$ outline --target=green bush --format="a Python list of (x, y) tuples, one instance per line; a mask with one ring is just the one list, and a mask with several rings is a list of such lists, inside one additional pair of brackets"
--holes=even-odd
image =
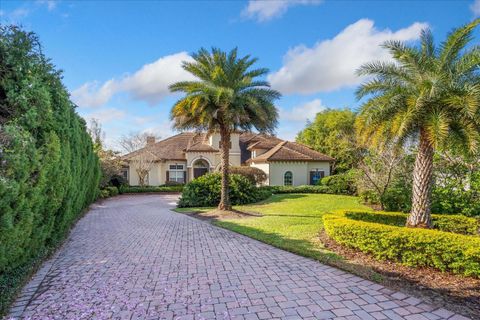
[(112, 187), (107, 187), (101, 190), (100, 191), (100, 198), (106, 198), (115, 196), (119, 194), (119, 190), (117, 187), (111, 186)]
[(351, 170), (344, 173), (337, 174), (325, 177), (320, 181), (321, 185), (326, 186), (330, 189), (331, 193), (338, 194), (343, 194), (352, 195), (356, 194), (357, 189), (355, 183), (355, 173)]
[(247, 178), (252, 184), (256, 185), (264, 183), (267, 179), (267, 176), (265, 172), (259, 168), (246, 166), (234, 166), (229, 169), (231, 174), (239, 174)]
[[(441, 231), (450, 232), (467, 235), (477, 235), (480, 227), (480, 221), (474, 218), (468, 217), (461, 215), (440, 215), (434, 214), (432, 216), (433, 228)], [(368, 222), (379, 223), (394, 226), (405, 226), (408, 214), (396, 212), (364, 212), (346, 211), (345, 216), (351, 219)]]
[(294, 193), (316, 193), (323, 194), (332, 193), (330, 189), (326, 186), (320, 185), (303, 185), (301, 186), (271, 186), (261, 187), (265, 189), (266, 189), (275, 194)]
[[(221, 173), (210, 173), (193, 180), (187, 184), (186, 184), (178, 204), (179, 207), (203, 207), (216, 206), (220, 202), (221, 184)], [(234, 174), (229, 174), (230, 186), (229, 192), (230, 200), (233, 205), (247, 204), (257, 202), (268, 198), (271, 194), (268, 189), (262, 188), (258, 188), (242, 175)]]
[(441, 270), (471, 276), (480, 277), (480, 237), (475, 236), (463, 235), (435, 230), (400, 227), (351, 219), (343, 214), (328, 214), (323, 216), (324, 226), (327, 234), (336, 241), (341, 244), (373, 255), (380, 260), (386, 259), (399, 262), (408, 266), (417, 267), (431, 267)]
[(152, 193), (173, 192), (182, 192), (184, 185), (180, 184), (176, 184), (178, 185), (174, 185), (152, 186), (142, 186), (144, 187), (136, 186), (122, 186), (118, 189), (120, 194), (127, 193)]
[[(37, 38), (33, 33), (26, 33), (15, 27), (0, 26), (0, 177), (0, 314), (6, 310), (9, 300), (14, 295), (17, 288), (28, 275), (18, 270), (32, 270), (37, 263), (50, 252), (64, 239), (70, 228), (87, 206), (97, 198), (100, 173), (98, 159), (93, 149), (91, 139), (87, 132), (85, 122), (75, 111), (75, 106), (69, 99), (69, 93), (61, 83), (61, 74), (43, 54)], [(8, 279), (16, 279), (13, 283)]]

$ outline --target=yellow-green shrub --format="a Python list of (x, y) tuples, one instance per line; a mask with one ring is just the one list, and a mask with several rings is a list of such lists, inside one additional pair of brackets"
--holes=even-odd
[[(480, 226), (480, 222), (478, 219), (461, 215), (444, 215), (434, 214), (432, 216), (433, 228), (441, 231), (450, 232), (468, 235), (474, 235), (478, 234)], [(408, 214), (397, 212), (364, 212), (346, 211), (345, 216), (352, 219), (368, 222), (383, 223), (381, 224), (396, 226), (405, 226)]]
[(325, 230), (328, 235), (340, 244), (374, 255), (378, 259), (386, 259), (399, 262), (408, 266), (417, 267), (425, 266), (468, 276), (480, 277), (480, 237), (470, 235), (464, 235), (435, 230), (409, 228), (357, 220), (350, 218), (345, 214), (328, 214), (323, 217)]

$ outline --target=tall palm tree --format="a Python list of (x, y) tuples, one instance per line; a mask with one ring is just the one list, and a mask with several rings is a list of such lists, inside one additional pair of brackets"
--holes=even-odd
[(221, 198), (218, 208), (222, 210), (232, 210), (228, 194), (229, 154), (231, 133), (237, 130), (243, 130), (248, 131), (254, 128), (260, 132), (273, 133), (277, 124), (278, 112), (273, 102), (280, 97), (280, 93), (270, 88), (269, 83), (256, 78), (266, 75), (269, 69), (261, 68), (250, 68), (258, 60), (248, 55), (240, 58), (236, 48), (227, 53), (215, 48), (210, 52), (203, 48), (192, 55), (194, 62), (183, 62), (183, 68), (198, 79), (191, 81), (178, 82), (170, 86), (171, 92), (182, 92), (186, 95), (175, 103), (171, 112), (171, 117), (174, 122), (174, 127), (181, 130), (192, 129), (207, 131), (208, 135), (218, 131), (221, 138), (221, 169), (222, 175)]
[(417, 150), (413, 175), (412, 209), (407, 221), (407, 226), (416, 227), (431, 227), (430, 202), (434, 151), (443, 149), (458, 143), (469, 151), (474, 153), (478, 148), (480, 133), (480, 46), (476, 45), (466, 48), (472, 39), (475, 27), (480, 23), (480, 18), (472, 22), (452, 31), (440, 46), (435, 45), (431, 32), (427, 29), (421, 32), (421, 46), (410, 46), (399, 41), (389, 41), (383, 45), (393, 56), (395, 62), (373, 62), (363, 65), (357, 73), (371, 77), (357, 89), (357, 98), (370, 97), (361, 107), (358, 121), (360, 137), (371, 143), (378, 144), (394, 142), (403, 145), (408, 142), (416, 142)]

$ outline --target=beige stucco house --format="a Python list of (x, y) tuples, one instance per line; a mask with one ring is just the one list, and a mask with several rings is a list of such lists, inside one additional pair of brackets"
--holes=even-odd
[[(274, 136), (251, 133), (235, 133), (231, 135), (230, 166), (238, 166), (245, 165), (259, 168), (267, 174), (266, 185), (303, 185), (314, 184), (323, 177), (329, 175), (334, 159), (318, 152), (302, 144), (282, 140)], [(148, 139), (146, 147), (126, 155), (123, 157), (127, 165), (124, 170), (124, 175), (131, 186), (139, 185), (139, 179), (136, 167), (141, 157), (151, 159), (145, 183), (152, 186), (164, 185), (170, 182), (185, 183), (208, 172), (219, 170), (221, 160), (219, 147), (220, 139), (219, 134), (207, 135), (203, 133), (185, 132), (157, 142), (153, 138)]]

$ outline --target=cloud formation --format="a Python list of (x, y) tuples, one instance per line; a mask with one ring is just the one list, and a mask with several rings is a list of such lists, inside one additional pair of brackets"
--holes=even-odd
[(88, 123), (91, 119), (95, 119), (97, 120), (102, 124), (106, 124), (113, 121), (116, 121), (124, 119), (127, 115), (125, 111), (114, 108), (106, 108), (88, 114), (83, 117), (87, 120)]
[(142, 68), (131, 75), (127, 75), (119, 79), (114, 78), (109, 80), (102, 84), (95, 81), (86, 83), (76, 89), (72, 93), (72, 98), (75, 103), (81, 107), (98, 107), (105, 104), (116, 94), (125, 92), (131, 95), (134, 99), (138, 100), (145, 101), (152, 105), (157, 103), (170, 94), (168, 86), (174, 82), (194, 79), (194, 77), (183, 69), (181, 65), (183, 61), (192, 61), (192, 58), (185, 52), (181, 52), (174, 54), (162, 57), (152, 63), (144, 65)]
[(268, 1), (254, 0), (250, 0), (246, 8), (242, 12), (242, 16), (246, 18), (253, 19), (257, 20), (259, 22), (263, 22), (268, 21), (281, 16), (291, 7), (301, 5), (313, 5), (320, 4), (323, 0), (272, 0)]
[(280, 120), (285, 121), (292, 121), (305, 123), (308, 120), (313, 120), (318, 112), (325, 110), (326, 108), (322, 103), (321, 99), (315, 99), (304, 104), (296, 106), (289, 110), (283, 109), (285, 108), (280, 108), (279, 112), (280, 116)]
[(425, 23), (417, 22), (408, 27), (394, 32), (388, 29), (378, 30), (374, 27), (374, 21), (367, 19), (361, 19), (347, 27), (332, 39), (324, 40), (317, 43), (311, 48), (301, 45), (289, 50), (285, 56), (283, 66), (268, 77), (273, 87), (285, 94), (291, 94), (295, 93), (308, 94), (332, 91), (347, 86), (358, 85), (363, 80), (356, 76), (355, 72), (362, 64), (374, 60), (391, 60), (391, 55), (379, 45), (388, 40), (394, 40), (409, 41), (418, 39), (422, 29), (429, 26)]
[(475, 0), (470, 6), (470, 8), (473, 13), (475, 17), (479, 17), (480, 15), (480, 0)]
[(47, 7), (48, 11), (51, 11), (55, 9), (57, 5), (57, 0), (37, 0), (36, 3), (40, 4), (38, 5), (43, 5)]

